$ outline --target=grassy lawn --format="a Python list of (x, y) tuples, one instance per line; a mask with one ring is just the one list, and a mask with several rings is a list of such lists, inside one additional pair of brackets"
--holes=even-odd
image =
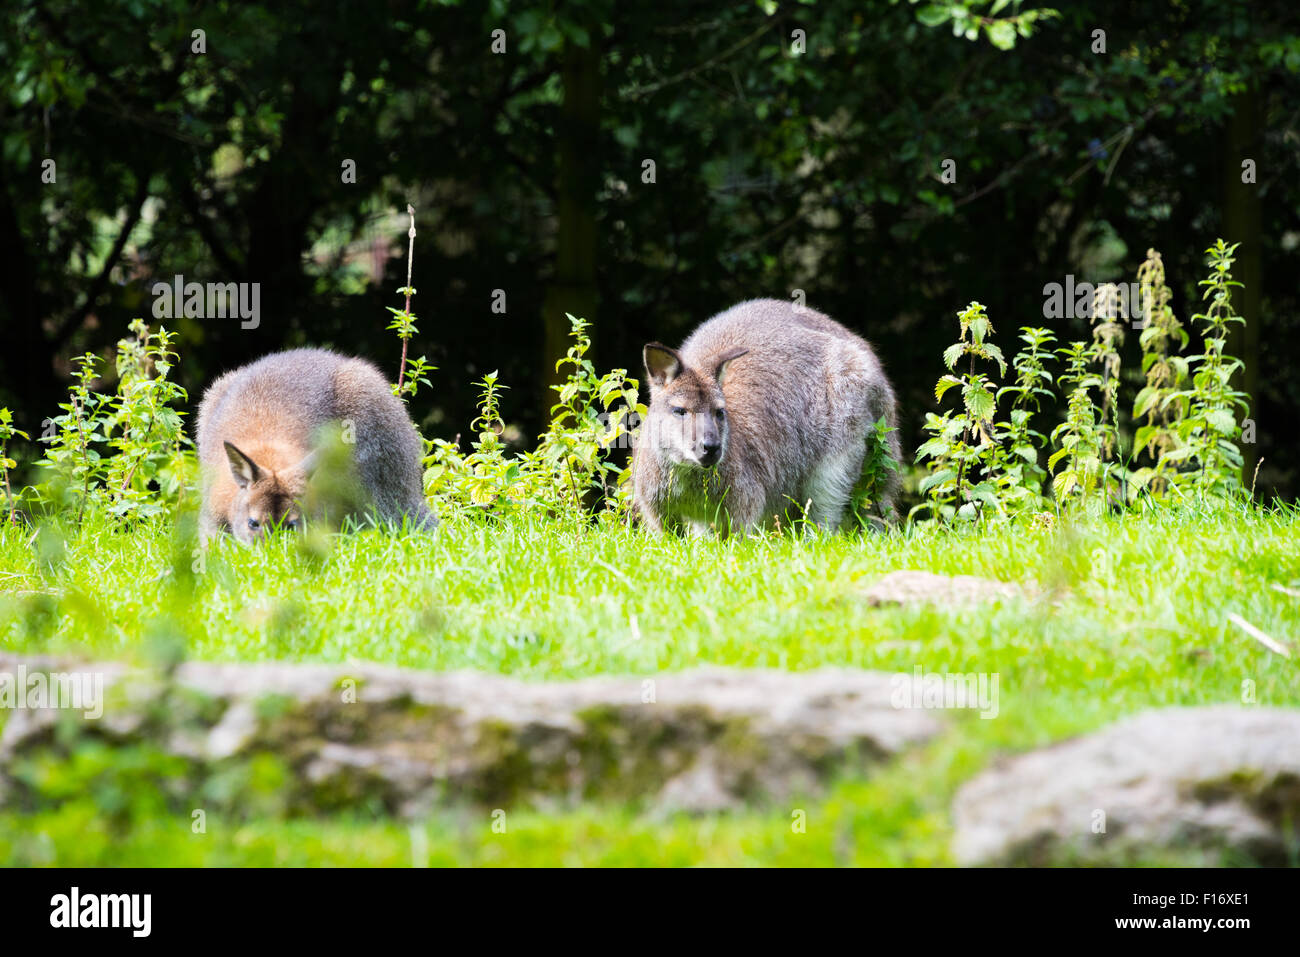
[[(255, 552), (223, 542), (191, 576), (192, 544), (164, 521), (132, 536), (93, 521), (77, 538), (37, 542), (15, 528), (0, 533), (0, 632), (6, 650), (146, 661), (164, 651), (207, 660), (373, 661), (429, 669), (474, 669), (538, 680), (609, 674), (653, 675), (703, 664), (804, 670), (829, 665), (898, 671), (998, 672), (1001, 710), (994, 720), (954, 713), (947, 733), (866, 780), (843, 780), (806, 803), (807, 833), (791, 833), (791, 806), (708, 817), (659, 817), (623, 807), (595, 806), (560, 814), (511, 809), (506, 833), (494, 833), (487, 811), (453, 808), (415, 826), (371, 819), (208, 821), (207, 834), (191, 834), (189, 819), (142, 811), (123, 819), (102, 813), (104, 796), (90, 793), (34, 814), (0, 814), (0, 863), (117, 864), (742, 864), (946, 864), (951, 831), (948, 808), (956, 788), (999, 754), (1033, 748), (1151, 706), (1241, 702), (1247, 680), (1259, 705), (1300, 707), (1295, 661), (1271, 653), (1226, 620), (1234, 612), (1280, 641), (1296, 639), (1300, 601), (1270, 586), (1300, 587), (1300, 512), (1233, 509), (1199, 515), (1187, 509), (1045, 527), (1005, 527), (963, 533), (920, 527), (873, 537), (774, 536), (728, 541), (650, 538), (637, 530), (524, 520), (492, 528), (463, 519), (446, 522), (435, 538), (363, 531), (312, 552), (286, 536)], [(981, 607), (871, 608), (860, 594), (885, 572), (907, 568), (1020, 582), (1037, 596)], [(35, 552), (56, 556), (54, 568), (41, 570)]]

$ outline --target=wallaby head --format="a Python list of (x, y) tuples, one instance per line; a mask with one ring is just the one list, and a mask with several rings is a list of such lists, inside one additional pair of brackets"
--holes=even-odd
[(650, 387), (648, 415), (643, 427), (648, 430), (650, 446), (667, 464), (712, 469), (726, 454), (729, 426), (723, 386), (729, 364), (749, 351), (742, 348), (728, 350), (711, 359), (711, 369), (689, 368), (677, 351), (658, 343), (650, 343), (644, 347), (643, 356)]
[(251, 544), (269, 532), (279, 529), (296, 530), (303, 526), (301, 503), (315, 465), (316, 453), (312, 451), (286, 467), (276, 469), (257, 462), (229, 441), (225, 441), (224, 445), (235, 486), (235, 493), (229, 504), (228, 519), (231, 533), (240, 541)]

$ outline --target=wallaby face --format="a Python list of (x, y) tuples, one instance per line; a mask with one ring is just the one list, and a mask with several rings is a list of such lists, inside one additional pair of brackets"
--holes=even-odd
[(247, 544), (252, 544), (268, 533), (278, 530), (300, 530), (304, 525), (301, 504), (312, 469), (313, 454), (308, 456), (289, 468), (274, 470), (261, 466), (230, 442), (224, 444), (236, 490), (229, 507), (230, 531), (236, 539)]
[(650, 343), (642, 350), (650, 387), (650, 399), (647, 418), (643, 426), (648, 432), (651, 446), (666, 464), (706, 469), (714, 467), (725, 457), (730, 426), (722, 386), (730, 363), (749, 351), (745, 349), (730, 350), (719, 358), (710, 370), (689, 369), (676, 351), (657, 343)]

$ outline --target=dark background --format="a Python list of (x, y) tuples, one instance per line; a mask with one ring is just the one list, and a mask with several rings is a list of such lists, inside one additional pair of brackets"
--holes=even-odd
[[(659, 3), (567, 2), (176, 3), (0, 0), (0, 400), (34, 436), (65, 393), (69, 358), (88, 350), (107, 355), (134, 315), (153, 320), (153, 281), (261, 282), (261, 328), (243, 331), (236, 319), (178, 319), (181, 381), (195, 404), (205, 383), (232, 366), (286, 345), (321, 344), (373, 358), (395, 379), (401, 347), (386, 326), (405, 279), (406, 203), (417, 207), (414, 350), (440, 367), (411, 409), (429, 437), (462, 434), (473, 417), (474, 379), (501, 370), (505, 418), (529, 437), (541, 429), (546, 381), (564, 345), (566, 311), (593, 320), (597, 366), (640, 369), (640, 346), (650, 338), (676, 343), (698, 322), (740, 299), (804, 291), (808, 301), (873, 341), (900, 391), (905, 448), (913, 449), (962, 306), (984, 301), (1008, 358), (1020, 325), (1050, 325), (1062, 341), (1089, 337), (1086, 320), (1044, 320), (1044, 283), (1132, 279), (1149, 246), (1162, 251), (1180, 320), (1196, 311), (1205, 250), (1218, 235), (1241, 244), (1235, 277), (1247, 285), (1235, 302), (1250, 324), (1231, 346), (1247, 363), (1238, 385), (1253, 394), (1262, 494), (1300, 494), (1300, 452), (1293, 432), (1300, 389), (1293, 372), (1300, 318), (1300, 7), (1292, 1), (1068, 4), (1001, 50), (983, 17), (1004, 19), (1044, 7), (989, 2)], [(1140, 379), (1136, 332), (1123, 349), (1130, 383)], [(1241, 184), (1242, 159), (1256, 161), (1257, 183)], [(978, 36), (953, 35), (953, 7)], [(956, 183), (939, 181), (943, 160), (956, 161)], [(41, 183), (44, 159), (56, 160), (57, 182)], [(491, 312), (495, 289), (506, 292), (506, 315)], [(346, 159), (356, 161), (356, 184), (340, 181)], [(495, 29), (505, 30), (506, 53), (491, 53)], [(793, 30), (806, 32), (806, 52), (793, 52)], [(192, 53), (195, 29), (204, 30), (206, 53)], [(1092, 52), (1096, 30), (1105, 30), (1106, 53)], [(642, 182), (644, 160), (655, 161), (655, 182)]]

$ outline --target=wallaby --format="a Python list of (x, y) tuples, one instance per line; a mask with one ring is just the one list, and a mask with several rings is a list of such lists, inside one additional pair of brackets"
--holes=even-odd
[[(655, 531), (749, 531), (780, 516), (806, 509), (806, 517), (824, 530), (840, 529), (861, 473), (869, 435), (881, 417), (892, 430), (886, 439), (888, 455), (900, 463), (895, 394), (869, 343), (828, 317), (809, 308), (772, 298), (743, 302), (702, 323), (677, 351), (656, 342), (646, 345), (643, 353), (651, 397), (633, 455), (634, 502), (647, 527)], [(896, 471), (888, 470), (884, 487), (876, 490), (873, 505), (881, 519), (892, 520), (899, 483)]]
[[(306, 519), (360, 517), (371, 512), (383, 521), (398, 523), (407, 517), (416, 529), (431, 529), (437, 524), (423, 494), (420, 439), (402, 401), (396, 397), (380, 371), (367, 361), (319, 349), (295, 349), (266, 356), (217, 378), (205, 393), (198, 412), (197, 441), (204, 481), (199, 534), (204, 543), (226, 529), (238, 540), (250, 544), (275, 527), (300, 528)], [(308, 496), (309, 489), (327, 489), (327, 496)]]

